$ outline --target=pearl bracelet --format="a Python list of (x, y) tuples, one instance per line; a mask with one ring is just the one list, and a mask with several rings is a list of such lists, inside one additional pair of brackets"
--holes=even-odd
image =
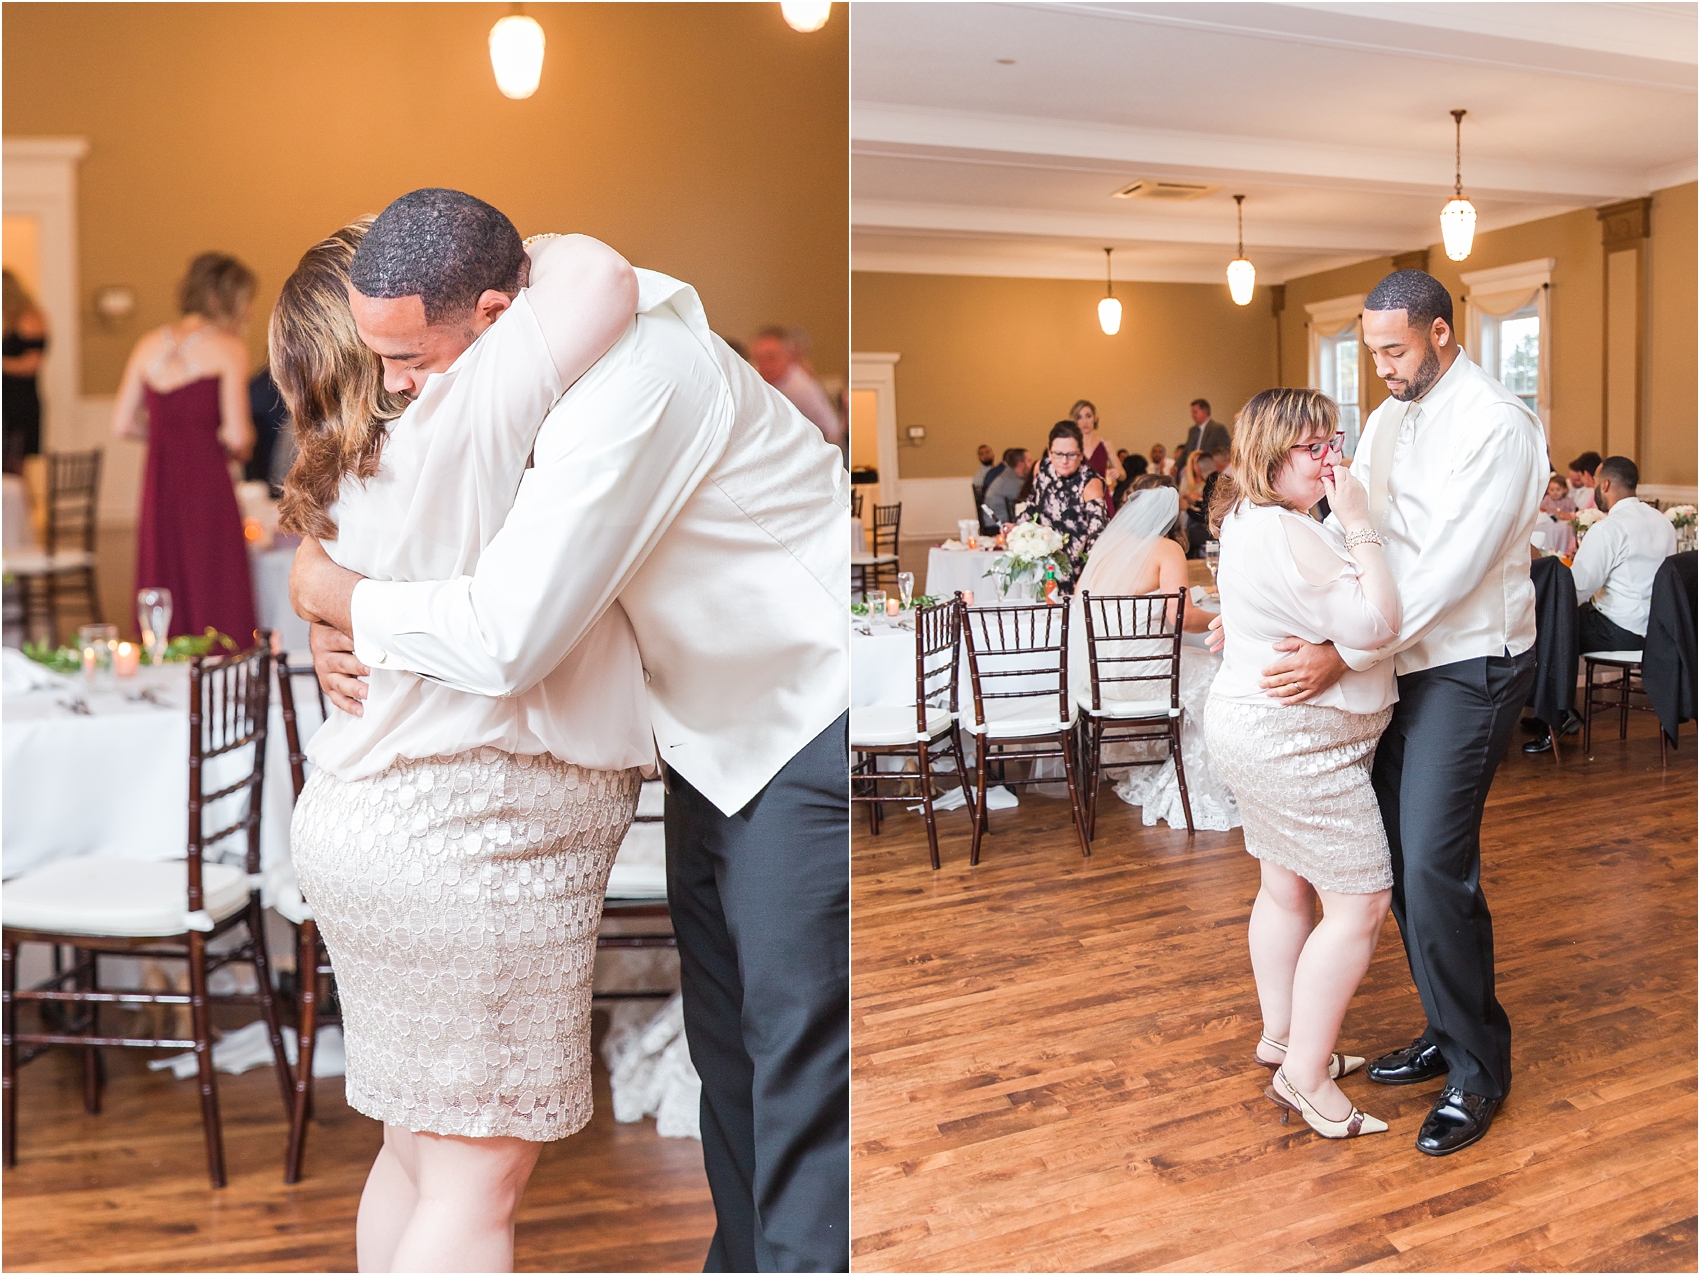
[(1372, 544), (1380, 546), (1384, 543), (1378, 532), (1374, 528), (1366, 527), (1355, 531), (1348, 532), (1345, 537), (1345, 546), (1348, 551), (1360, 544)]
[(552, 232), (536, 234), (522, 240), (522, 247), (528, 249), (534, 244), (544, 240), (563, 237), (560, 233)]

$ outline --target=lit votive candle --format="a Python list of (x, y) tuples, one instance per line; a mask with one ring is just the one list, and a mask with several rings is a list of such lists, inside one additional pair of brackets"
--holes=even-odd
[(978, 550), (978, 538), (970, 535), (965, 542), (968, 550)]
[(962, 590), (961, 595), (964, 606), (972, 606), (974, 603), (974, 594), (972, 590)]
[(899, 599), (895, 598), (887, 598), (885, 605), (885, 612), (888, 617), (896, 617), (900, 614), (901, 604)]
[(136, 675), (139, 669), (140, 647), (127, 642), (119, 642), (114, 653), (113, 669), (116, 677), (131, 677)]

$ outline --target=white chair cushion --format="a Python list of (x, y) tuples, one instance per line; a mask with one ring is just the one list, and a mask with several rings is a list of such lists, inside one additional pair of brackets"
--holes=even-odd
[(666, 868), (664, 863), (616, 863), (612, 866), (604, 897), (611, 899), (649, 899), (664, 900), (667, 895)]
[(898, 556), (894, 554), (881, 554), (877, 555), (864, 553), (852, 554), (852, 566), (866, 566), (891, 564), (899, 562)]
[(945, 709), (930, 709), (926, 720), (927, 732), (923, 737), (917, 734), (917, 713), (914, 705), (884, 705), (850, 708), (850, 748), (912, 744), (935, 738), (949, 727), (952, 717)]
[(1088, 716), (1109, 719), (1137, 719), (1179, 716), (1181, 710), (1171, 707), (1167, 700), (1120, 700), (1106, 699), (1101, 709), (1093, 710), (1091, 706), (1090, 694), (1077, 698), (1077, 708)]
[(187, 864), (183, 859), (155, 862), (93, 857), (58, 860), (5, 884), (0, 896), (0, 917), (6, 927), (72, 934), (119, 937), (161, 937), (182, 935), (192, 928), (201, 930), (242, 910), (249, 900), (249, 879), (243, 868), (207, 862), (202, 869), (205, 918), (187, 915)]
[(991, 701), (987, 708), (989, 723), (985, 726), (971, 720), (973, 713), (971, 704), (965, 716), (964, 725), (974, 735), (986, 735), (989, 739), (1033, 737), (1059, 733), (1073, 726), (1076, 719), (1076, 706), (1070, 703), (1067, 722), (1059, 722), (1054, 711), (1057, 701), (1054, 695), (1039, 697)]
[(1639, 650), (1620, 650), (1614, 651), (1583, 652), (1583, 659), (1599, 663), (1608, 663), (1618, 665), (1641, 664), (1643, 659), (1643, 652)]
[(20, 575), (41, 575), (94, 566), (96, 561), (95, 554), (88, 551), (68, 550), (49, 555), (40, 551), (27, 551), (4, 556), (3, 569), (6, 574)]

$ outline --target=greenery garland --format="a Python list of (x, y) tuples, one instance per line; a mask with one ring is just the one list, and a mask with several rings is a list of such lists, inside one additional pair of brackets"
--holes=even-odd
[[(181, 663), (210, 654), (218, 646), (231, 653), (241, 650), (235, 640), (209, 626), (201, 636), (181, 635), (169, 641), (162, 660), (164, 664)], [(81, 651), (77, 648), (64, 646), (53, 649), (43, 642), (25, 643), (22, 650), (25, 655), (54, 672), (69, 675), (79, 673), (82, 667)], [(151, 655), (144, 646), (140, 653), (141, 664), (153, 664)]]

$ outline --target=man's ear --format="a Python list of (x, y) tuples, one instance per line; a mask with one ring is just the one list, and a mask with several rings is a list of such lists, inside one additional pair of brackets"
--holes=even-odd
[(1444, 319), (1438, 317), (1433, 321), (1432, 334), (1437, 347), (1444, 348), (1449, 342), (1452, 336), (1451, 328)]
[(495, 290), (486, 290), (478, 297), (474, 307), (474, 332), (481, 332), (493, 324), (512, 304), (513, 298), (502, 292)]

